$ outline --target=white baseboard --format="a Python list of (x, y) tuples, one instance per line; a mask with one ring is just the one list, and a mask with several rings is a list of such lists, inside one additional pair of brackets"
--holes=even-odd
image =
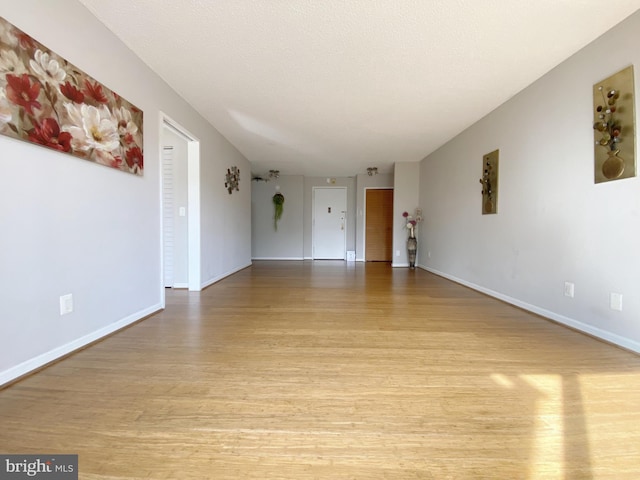
[(442, 277), (503, 301), (546, 318), (574, 329), (585, 333), (634, 352), (640, 353), (640, 343), (622, 336), (607, 331), (545, 309), (528, 303), (456, 277), (423, 265), (416, 265), (420, 268)]
[(303, 257), (252, 257), (252, 260), (270, 260), (281, 261), (279, 260), (286, 261), (291, 261), (289, 260), (298, 261), (305, 260), (305, 258)]
[(201, 290), (229, 276), (251, 266), (253, 264), (250, 262), (237, 268), (208, 280), (201, 284)]
[[(304, 256), (306, 257), (252, 257), (252, 260), (281, 260), (286, 261), (291, 260), (295, 261), (308, 260), (314, 260), (314, 258), (309, 256)], [(356, 258), (355, 261), (358, 262), (364, 262), (364, 259), (360, 258)], [(337, 259), (335, 260), (339, 260), (341, 259)]]
[(409, 267), (409, 263), (395, 263), (395, 262), (390, 265), (394, 268)]
[(46, 365), (109, 335), (145, 317), (162, 310), (161, 304), (158, 304), (135, 313), (66, 344), (53, 349), (21, 363), (0, 373), (0, 386), (17, 379)]

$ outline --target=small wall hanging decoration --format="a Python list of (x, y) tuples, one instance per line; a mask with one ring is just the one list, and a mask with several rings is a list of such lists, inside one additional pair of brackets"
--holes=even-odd
[(595, 142), (594, 149), (594, 179), (596, 183), (632, 177), (636, 175), (635, 154), (635, 121), (634, 80), (633, 65), (594, 85), (593, 90), (594, 121), (593, 125)]
[(238, 167), (234, 166), (227, 170), (225, 186), (227, 189), (229, 194), (232, 194), (233, 190), (239, 191), (240, 172)]
[(283, 212), (283, 206), (285, 199), (282, 193), (278, 191), (272, 198), (274, 206), (274, 228), (277, 232), (277, 222), (281, 219)]
[(496, 150), (483, 156), (483, 173), (480, 182), (482, 185), (482, 214), (493, 214), (497, 213), (498, 185), (498, 174), (499, 150)]
[(4, 19), (0, 16), (0, 134), (29, 142), (127, 172), (139, 175), (143, 175), (143, 112), (127, 101)]

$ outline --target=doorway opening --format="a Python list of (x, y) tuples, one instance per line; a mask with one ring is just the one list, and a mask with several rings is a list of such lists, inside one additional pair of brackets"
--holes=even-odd
[(165, 286), (188, 288), (191, 292), (201, 290), (200, 269), (200, 141), (180, 124), (161, 112), (160, 117), (161, 165), (160, 185), (161, 189), (161, 263), (162, 267), (161, 284), (161, 296), (163, 307), (165, 302)]

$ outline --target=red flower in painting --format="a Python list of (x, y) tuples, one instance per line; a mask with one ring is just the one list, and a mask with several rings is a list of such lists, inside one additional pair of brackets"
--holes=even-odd
[(99, 103), (107, 103), (108, 100), (103, 91), (102, 85), (97, 82), (91, 82), (87, 79), (85, 82), (85, 86), (84, 93), (90, 97), (94, 100)]
[(67, 98), (75, 103), (84, 103), (84, 94), (77, 88), (68, 81), (60, 85), (60, 90), (65, 96)]
[(41, 105), (37, 100), (40, 90), (40, 84), (36, 82), (32, 84), (28, 74), (23, 74), (19, 76), (8, 74), (6, 76), (7, 81), (6, 92), (6, 98), (15, 104), (23, 107), (29, 115), (34, 115), (33, 108), (41, 109)]
[(25, 33), (16, 29), (16, 37), (21, 48), (26, 49), (34, 49), (36, 45), (32, 37), (31, 37)]
[(108, 152), (99, 150), (95, 150), (95, 159), (97, 163), (111, 167), (116, 169), (127, 170), (123, 168), (123, 160), (121, 156), (112, 152)]
[(122, 163), (122, 158), (118, 156), (115, 156), (110, 166), (114, 168), (115, 168), (119, 169)]
[(64, 152), (69, 152), (71, 149), (71, 141), (72, 137), (70, 133), (66, 132), (60, 132), (60, 128), (56, 120), (52, 118), (47, 118), (40, 124), (36, 124), (34, 128), (28, 132), (28, 137), (30, 141)]
[(129, 168), (133, 168), (136, 164), (141, 170), (143, 167), (143, 156), (142, 152), (140, 148), (136, 146), (126, 151), (126, 161)]

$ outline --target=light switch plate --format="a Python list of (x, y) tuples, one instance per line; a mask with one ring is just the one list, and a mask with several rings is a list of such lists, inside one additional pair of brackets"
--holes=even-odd
[(565, 282), (564, 289), (564, 295), (567, 297), (573, 298), (574, 297), (575, 287), (574, 283), (570, 282)]
[(68, 294), (66, 295), (62, 295), (59, 300), (60, 304), (60, 315), (64, 315), (73, 312), (73, 298), (72, 294)]
[(616, 293), (611, 293), (610, 296), (610, 308), (614, 310), (621, 311), (622, 311), (622, 294)]

